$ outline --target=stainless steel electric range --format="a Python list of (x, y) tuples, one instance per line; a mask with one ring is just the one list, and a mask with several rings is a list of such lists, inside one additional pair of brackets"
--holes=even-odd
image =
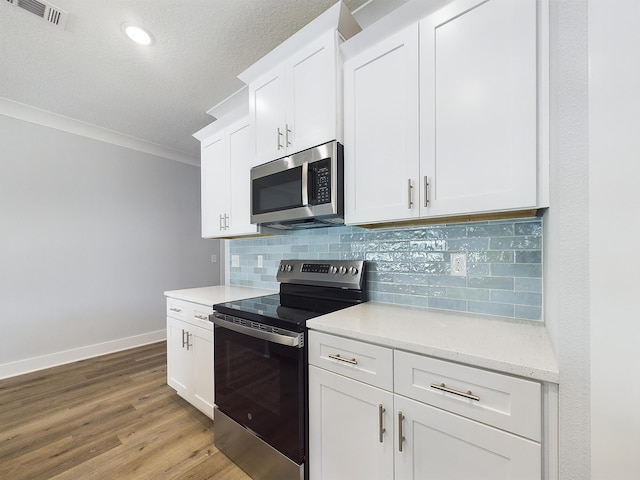
[(209, 318), (214, 324), (214, 384), (215, 388), (214, 441), (216, 447), (247, 472), (252, 478), (262, 480), (300, 480), (307, 477), (308, 425), (308, 357), (306, 345), (306, 320), (366, 301), (364, 261), (281, 260), (276, 277), (280, 284), (280, 293), (214, 305), (214, 313)]

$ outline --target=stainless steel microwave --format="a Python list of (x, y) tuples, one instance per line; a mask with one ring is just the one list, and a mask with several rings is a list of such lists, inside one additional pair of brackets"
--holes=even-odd
[(251, 185), (251, 222), (272, 228), (287, 229), (310, 228), (344, 224), (343, 213), (343, 146), (335, 140), (328, 143), (285, 157), (252, 168), (250, 173)]

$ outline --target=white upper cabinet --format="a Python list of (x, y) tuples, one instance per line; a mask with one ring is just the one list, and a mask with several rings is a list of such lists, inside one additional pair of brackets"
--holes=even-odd
[(420, 111), (421, 177), (426, 177), (429, 187), (421, 192), (421, 202), (426, 216), (533, 208), (537, 206), (537, 67), (536, 0), (463, 0), (424, 19), (420, 24), (420, 85), (421, 96)]
[(334, 140), (342, 141), (342, 78), (338, 47), (343, 38), (348, 38), (361, 30), (340, 1), (239, 76), (249, 86), (249, 106), (250, 124), (255, 134), (254, 153), (257, 163), (263, 163)]
[(246, 116), (217, 131), (202, 138), (201, 155), (201, 188), (202, 234), (203, 238), (214, 238), (253, 235), (261, 233), (259, 227), (250, 223), (250, 168), (256, 164), (251, 147), (252, 141), (251, 130)]
[(335, 31), (328, 31), (320, 38), (308, 45), (281, 65), (271, 70), (249, 85), (250, 105), (250, 118), (255, 130), (255, 154), (258, 161), (262, 163), (336, 139), (341, 135), (338, 129), (337, 79), (336, 68), (337, 40)]
[(224, 216), (228, 209), (228, 188), (224, 187), (227, 182), (229, 163), (227, 153), (227, 143), (223, 134), (219, 134), (202, 142), (201, 149), (201, 210), (202, 238), (214, 238), (220, 235), (224, 228)]
[(418, 25), (415, 24), (345, 61), (345, 219), (347, 223), (357, 223), (416, 218), (419, 214), (417, 181), (419, 177), (418, 108)]
[[(345, 55), (345, 223), (364, 224), (438, 217), (533, 209), (549, 205), (545, 195), (548, 178), (548, 160), (545, 141), (547, 88), (544, 77), (548, 56), (542, 47), (546, 44), (546, 31), (543, 27), (546, 8), (534, 0), (458, 0), (401, 29), (395, 24), (395, 33), (383, 35), (381, 27), (377, 26), (373, 45), (357, 37), (341, 46)], [(424, 7), (414, 1), (401, 10)], [(405, 12), (404, 16), (394, 15), (391, 20), (412, 16)]]

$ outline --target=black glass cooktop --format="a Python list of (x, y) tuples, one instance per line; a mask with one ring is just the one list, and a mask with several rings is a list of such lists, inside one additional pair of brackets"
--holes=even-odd
[(300, 332), (304, 331), (306, 321), (317, 316), (342, 309), (354, 304), (350, 302), (341, 302), (319, 298), (290, 296), (278, 294), (256, 297), (213, 305), (213, 309), (220, 313), (274, 326)]

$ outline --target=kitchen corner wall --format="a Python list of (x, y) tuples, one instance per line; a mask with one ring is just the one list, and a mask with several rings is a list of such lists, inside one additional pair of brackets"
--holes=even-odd
[[(542, 321), (542, 218), (370, 230), (356, 227), (332, 227), (292, 232), (279, 236), (231, 240), (229, 246), (229, 255), (238, 255), (239, 267), (230, 267), (229, 284), (277, 290), (276, 272), (280, 259), (321, 259), (366, 260), (368, 271), (367, 280), (371, 301), (492, 315), (534, 321)], [(467, 277), (451, 276), (451, 253), (467, 252)], [(257, 255), (263, 255), (263, 268), (257, 268)]]

